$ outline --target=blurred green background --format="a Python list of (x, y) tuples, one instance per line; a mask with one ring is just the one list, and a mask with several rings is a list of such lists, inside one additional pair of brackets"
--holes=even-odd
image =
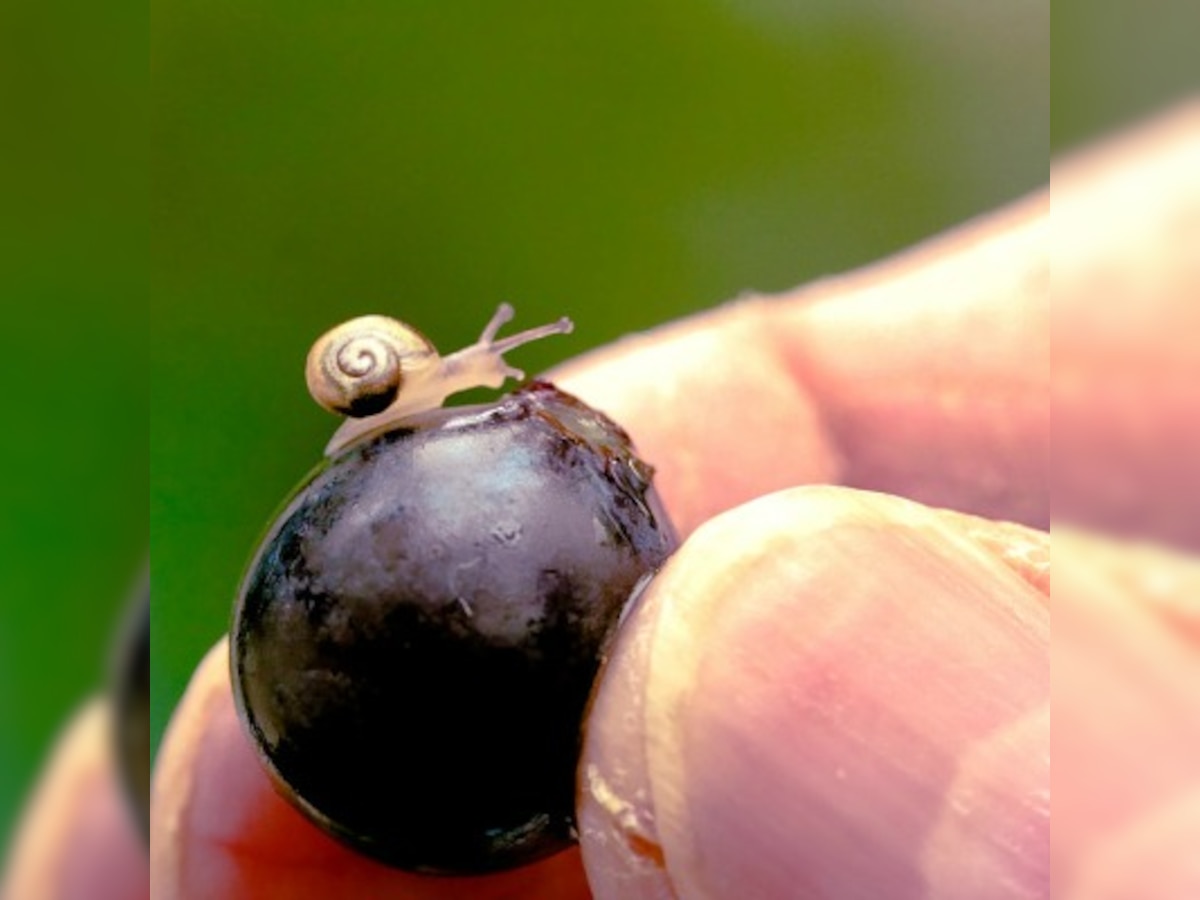
[(118, 619), (147, 555), (149, 447), (147, 213), (145, 50), (146, 11), (94, 3), (69, 10), (27, 0), (0, 3), (0, 308), (3, 312), (0, 368), (5, 424), (0, 441), (0, 769), (0, 849), (54, 737), (86, 696), (106, 687)]

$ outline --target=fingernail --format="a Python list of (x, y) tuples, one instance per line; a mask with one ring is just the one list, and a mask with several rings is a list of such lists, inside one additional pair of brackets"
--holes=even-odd
[[(1047, 896), (1048, 892), (1049, 614), (1037, 590), (994, 555), (951, 528), (935, 513), (905, 501), (835, 489), (806, 489), (771, 495), (712, 521), (694, 535), (658, 578), (640, 611), (647, 631), (626, 650), (641, 672), (619, 673), (628, 693), (642, 685), (642, 707), (618, 734), (625, 752), (641, 743), (641, 757), (604, 751), (593, 720), (580, 783), (611, 822), (627, 821), (657, 848), (637, 880), (625, 857), (597, 858), (584, 843), (589, 871), (609, 864), (639, 891), (608, 896), (915, 898)], [(635, 816), (589, 789), (589, 763)], [(613, 715), (607, 680), (596, 701), (595, 713)], [(635, 759), (635, 773), (613, 766), (620, 759)]]
[(579, 770), (578, 816), (581, 846), (589, 884), (596, 899), (617, 898), (624, 900), (670, 900), (674, 898), (656, 825), (646, 753), (646, 678), (661, 596), (653, 581), (645, 583), (642, 592), (631, 600), (630, 608), (604, 666), (589, 712)]

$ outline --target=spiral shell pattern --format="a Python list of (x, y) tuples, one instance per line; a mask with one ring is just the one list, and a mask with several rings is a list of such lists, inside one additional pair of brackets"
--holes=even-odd
[(436, 357), (436, 349), (420, 332), (402, 322), (385, 316), (369, 315), (350, 320), (332, 329), (320, 338), (310, 350), (306, 366), (306, 378), (311, 395), (322, 407), (340, 414), (358, 418), (374, 415), (388, 408), (396, 398), (403, 383), (406, 362)]

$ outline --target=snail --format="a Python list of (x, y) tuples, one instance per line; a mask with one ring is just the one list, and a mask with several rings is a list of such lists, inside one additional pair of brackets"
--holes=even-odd
[(511, 304), (501, 304), (475, 343), (443, 358), (429, 339), (411, 325), (383, 315), (366, 315), (344, 322), (319, 337), (309, 352), (306, 365), (306, 380), (313, 399), (326, 410), (349, 417), (332, 437), (324, 453), (333, 456), (364, 439), (418, 414), (441, 407), (447, 396), (476, 387), (500, 388), (507, 378), (524, 379), (524, 372), (507, 364), (504, 353), (545, 336), (571, 333), (574, 325), (568, 317), (497, 340), (497, 331), (515, 316)]

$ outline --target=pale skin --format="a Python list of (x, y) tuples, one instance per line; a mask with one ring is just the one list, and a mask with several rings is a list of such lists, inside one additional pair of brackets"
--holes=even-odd
[[(886, 898), (1165, 898), (1200, 895), (1194, 836), (1200, 832), (1200, 598), (1200, 520), (1194, 515), (1200, 440), (1195, 343), (1200, 265), (1200, 107), (1194, 106), (1123, 141), (1055, 169), (1053, 213), (1044, 193), (878, 266), (774, 298), (752, 298), (587, 355), (551, 373), (558, 384), (616, 417), (658, 469), (657, 484), (686, 542), (626, 622), (587, 723), (579, 792), (582, 849), (508, 874), (467, 881), (418, 878), (365, 861), (315, 830), (272, 791), (234, 715), (223, 643), (201, 661), (162, 746), (153, 787), (151, 881), (155, 898), (482, 897)], [(48, 858), (79, 867), (58, 826), (13, 862), (13, 872)], [(1054, 820), (1050, 822), (1050, 608), (1054, 616)], [(93, 801), (79, 794), (43, 814), (61, 824), (83, 818)], [(1054, 489), (1056, 588), (1050, 597), (1050, 488)], [(1173, 543), (1174, 552), (1146, 549), (1139, 536)]]

